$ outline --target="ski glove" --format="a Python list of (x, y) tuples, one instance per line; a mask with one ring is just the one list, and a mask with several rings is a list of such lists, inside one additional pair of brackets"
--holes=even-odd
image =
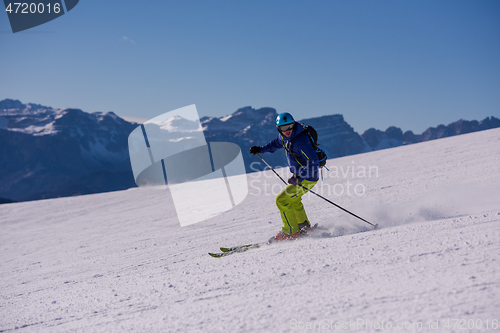
[(258, 153), (260, 153), (261, 149), (259, 146), (254, 146), (250, 148), (250, 152), (253, 156), (254, 155)]
[(288, 179), (288, 183), (292, 185), (300, 185), (301, 182), (299, 176), (297, 175), (296, 175), (292, 176), (292, 177)]

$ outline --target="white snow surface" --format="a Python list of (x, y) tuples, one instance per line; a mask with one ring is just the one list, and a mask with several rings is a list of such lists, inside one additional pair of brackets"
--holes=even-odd
[[(0, 205), (0, 291), (0, 332), (289, 332), (300, 331), (499, 332), (492, 325), (500, 316), (500, 129), (485, 131), (331, 160), (324, 181), (314, 189), (347, 209), (381, 226), (378, 231), (313, 195), (304, 196), (304, 204), (311, 221), (320, 225), (309, 237), (260, 248), (222, 258), (211, 258), (207, 252), (218, 252), (219, 247), (265, 241), (282, 227), (273, 193), (264, 193), (284, 187), (271, 171), (247, 175), (250, 187), (248, 197), (234, 209), (207, 221), (180, 228), (169, 191), (139, 188), (118, 192)], [(362, 168), (377, 167), (378, 176), (363, 176)], [(472, 323), (477, 329), (460, 329)], [(431, 330), (429, 324), (438, 324), (438, 330)], [(357, 173), (344, 172), (353, 166)]]

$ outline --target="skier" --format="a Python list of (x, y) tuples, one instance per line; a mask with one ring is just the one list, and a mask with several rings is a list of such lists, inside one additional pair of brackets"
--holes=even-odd
[(284, 190), (276, 196), (276, 204), (279, 210), (283, 224), (282, 230), (268, 241), (270, 242), (296, 238), (310, 230), (311, 225), (304, 209), (301, 199), (304, 194), (315, 186), (318, 180), (318, 175), (319, 161), (316, 153), (307, 134), (302, 134), (303, 126), (299, 123), (295, 122), (291, 114), (286, 112), (278, 115), (276, 119), (276, 125), (279, 135), (276, 139), (263, 146), (254, 146), (250, 148), (250, 153), (254, 155), (259, 153), (274, 152), (281, 148), (285, 149), (290, 170), (293, 176), (288, 179), (288, 184)]

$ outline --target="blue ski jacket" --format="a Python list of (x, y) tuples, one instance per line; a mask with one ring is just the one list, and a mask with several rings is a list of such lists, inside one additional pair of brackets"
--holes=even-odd
[[(288, 139), (280, 133), (276, 139), (261, 147), (260, 151), (263, 153), (269, 152), (273, 153), (280, 148), (284, 148), (286, 153), (288, 164), (289, 164), (291, 173), (300, 177), (300, 180), (318, 181), (318, 177), (319, 161), (316, 153), (310, 141), (309, 137), (306, 133), (302, 134), (303, 126), (299, 123), (295, 122), (295, 127), (291, 135)], [(290, 142), (296, 137), (291, 146), (291, 152), (290, 149)]]

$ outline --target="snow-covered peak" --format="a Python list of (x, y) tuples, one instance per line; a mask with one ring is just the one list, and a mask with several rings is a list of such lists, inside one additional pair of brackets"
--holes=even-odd
[[(17, 128), (10, 128), (10, 130), (23, 133), (30, 134), (35, 136), (46, 135), (54, 135), (59, 132), (55, 126), (53, 120), (49, 117), (44, 118), (39, 121), (31, 123), (31, 125)], [(19, 122), (22, 122), (23, 118), (22, 120)]]
[(62, 131), (69, 131), (71, 136), (80, 135), (98, 128), (112, 132), (121, 131), (120, 127), (127, 127), (131, 124), (111, 112), (103, 113), (104, 112), (87, 113), (79, 109), (70, 108), (60, 109), (56, 109), (32, 103), (24, 104), (17, 100), (5, 99), (0, 102), (0, 129), (33, 135), (35, 136), (54, 135)]
[(200, 123), (197, 121), (189, 120), (177, 115), (166, 120), (158, 122), (152, 121), (145, 122), (144, 124), (155, 124), (159, 126), (163, 130), (170, 132), (184, 132), (201, 131)]
[(248, 105), (247, 107), (241, 108), (232, 114), (225, 117), (220, 118), (221, 122), (226, 122), (234, 124), (239, 123), (243, 123), (247, 125), (252, 123), (259, 122), (264, 118), (270, 113), (276, 116), (277, 114), (276, 110), (272, 108), (267, 108), (267, 107), (259, 109), (254, 109)]
[(261, 124), (270, 120), (274, 121), (277, 115), (276, 109), (267, 107), (259, 109), (255, 109), (249, 106), (238, 109), (233, 114), (219, 118), (202, 118), (202, 124), (204, 131), (220, 132), (225, 131), (228, 133), (237, 133), (247, 128), (248, 126)]
[(50, 107), (44, 106), (37, 104), (30, 103), (24, 104), (18, 100), (6, 99), (0, 101), (0, 116), (7, 115), (20, 115), (24, 114), (26, 115), (42, 113), (54, 110)]

